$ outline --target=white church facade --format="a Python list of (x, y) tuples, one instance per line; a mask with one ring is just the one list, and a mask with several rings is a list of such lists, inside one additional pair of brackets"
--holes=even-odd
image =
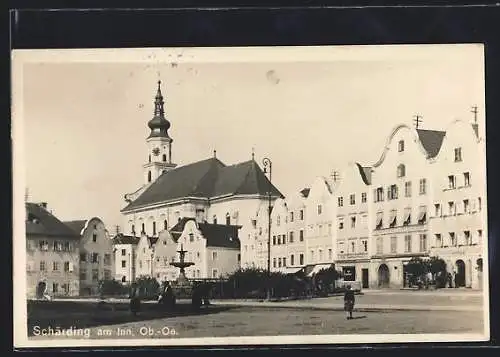
[[(163, 96), (158, 82), (153, 119), (148, 122), (150, 133), (146, 140), (148, 150), (144, 166), (144, 184), (134, 192), (124, 195), (127, 205), (122, 209), (124, 232), (130, 235), (157, 237), (162, 230), (171, 230), (182, 218), (194, 218), (197, 222), (218, 225), (240, 225), (239, 238), (241, 245), (251, 246), (254, 242), (255, 221), (258, 213), (262, 208), (268, 206), (268, 192), (271, 191), (271, 202), (283, 197), (279, 190), (271, 183), (254, 159), (232, 165), (226, 165), (216, 157), (215, 152), (213, 157), (178, 167), (172, 160), (172, 147), (173, 141), (168, 132), (171, 125), (165, 116)], [(255, 252), (241, 252), (241, 266), (251, 266), (255, 260)]]

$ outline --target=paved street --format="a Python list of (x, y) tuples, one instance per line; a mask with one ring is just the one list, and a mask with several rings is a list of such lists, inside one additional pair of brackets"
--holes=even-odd
[[(167, 317), (151, 320), (129, 322), (90, 328), (90, 336), (81, 338), (183, 338), (206, 337), (290, 335), (339, 334), (369, 334), (432, 333), (480, 333), (482, 329), (483, 319), (481, 314), (470, 312), (386, 312), (356, 313), (354, 320), (346, 320), (343, 312), (333, 311), (255, 308), (247, 307), (239, 308), (235, 307), (212, 314), (171, 317)], [(109, 331), (109, 335), (103, 336), (98, 334)], [(33, 339), (42, 339), (47, 337), (38, 336)], [(121, 330), (121, 336), (117, 334)]]
[(467, 291), (419, 292), (389, 291), (371, 291), (357, 297), (355, 320), (346, 320), (342, 308), (342, 296), (336, 296), (298, 301), (266, 302), (234, 300), (214, 301), (212, 306), (197, 313), (190, 312), (189, 304), (179, 306), (179, 311), (168, 313), (161, 310), (157, 303), (145, 303), (140, 316), (134, 317), (130, 315), (127, 304), (117, 303), (112, 311), (97, 311), (91, 303), (75, 302), (65, 303), (76, 305), (63, 311), (58, 307), (34, 311), (28, 324), (32, 338), (37, 340), (47, 338), (42, 336), (34, 336), (34, 326), (66, 329), (71, 328), (86, 328), (89, 335), (75, 338), (176, 338), (277, 335), (348, 334), (453, 333), (481, 333), (483, 329), (482, 298), (480, 293)]

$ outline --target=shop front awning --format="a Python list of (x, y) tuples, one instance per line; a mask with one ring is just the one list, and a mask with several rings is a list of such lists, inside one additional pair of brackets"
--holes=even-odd
[(287, 268), (284, 272), (284, 273), (289, 274), (294, 274), (300, 271), (301, 269), (302, 271), (302, 267), (296, 267), (292, 268)]
[(307, 276), (309, 277), (313, 276), (313, 275), (318, 273), (322, 270), (324, 269), (328, 269), (334, 265), (332, 264), (317, 264), (319, 265), (315, 265), (313, 269), (311, 270)]

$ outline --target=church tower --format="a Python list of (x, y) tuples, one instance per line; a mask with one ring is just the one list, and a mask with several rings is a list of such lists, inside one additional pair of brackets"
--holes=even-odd
[(176, 164), (172, 163), (172, 145), (173, 139), (169, 137), (168, 130), (171, 124), (165, 117), (163, 96), (161, 92), (161, 81), (158, 81), (158, 87), (154, 105), (154, 116), (148, 123), (148, 127), (151, 129), (150, 134), (146, 140), (148, 148), (148, 160), (144, 166), (144, 176), (146, 185), (154, 181), (163, 173), (176, 167)]

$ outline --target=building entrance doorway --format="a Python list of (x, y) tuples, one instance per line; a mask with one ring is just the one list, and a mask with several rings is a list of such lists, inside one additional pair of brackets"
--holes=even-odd
[(379, 266), (378, 273), (378, 284), (379, 288), (388, 288), (389, 286), (390, 278), (390, 274), (388, 266), (386, 264), (382, 264)]
[(362, 289), (369, 288), (369, 270), (364, 268), (362, 270)]
[(466, 271), (465, 264), (463, 260), (457, 260), (456, 263), (456, 270), (455, 283), (455, 287), (465, 287), (466, 285)]

